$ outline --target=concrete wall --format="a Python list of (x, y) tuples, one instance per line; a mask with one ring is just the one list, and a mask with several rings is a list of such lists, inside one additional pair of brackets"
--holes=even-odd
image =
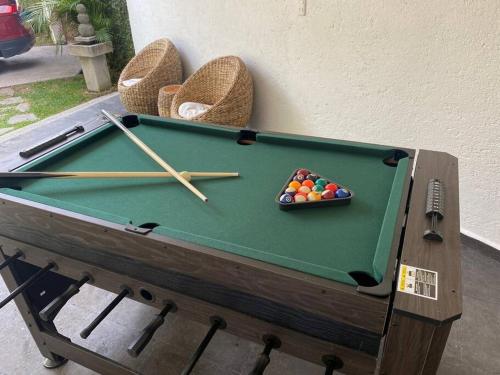
[(496, 0), (445, 0), (375, 1), (347, 0), (308, 0), (305, 16), (300, 16), (300, 0), (212, 0), (203, 2), (194, 0), (128, 0), (132, 29), (136, 51), (158, 37), (169, 37), (181, 51), (187, 75), (212, 58), (229, 54), (240, 55), (248, 65), (255, 80), (255, 107), (251, 126), (255, 128), (353, 140), (446, 151), (459, 157), (460, 165), (462, 230), (466, 233), (500, 248), (500, 18), (500, 2)]

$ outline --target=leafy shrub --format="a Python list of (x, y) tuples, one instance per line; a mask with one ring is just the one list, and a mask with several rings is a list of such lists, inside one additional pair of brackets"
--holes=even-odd
[(77, 20), (76, 5), (80, 3), (85, 5), (99, 42), (113, 41), (114, 52), (107, 57), (113, 82), (116, 82), (121, 71), (134, 54), (133, 45), (127, 9), (126, 0), (21, 0), (21, 4), (24, 8), (23, 19), (34, 27), (36, 32), (48, 34), (50, 25), (56, 21), (61, 21), (65, 40), (70, 40), (78, 25)]

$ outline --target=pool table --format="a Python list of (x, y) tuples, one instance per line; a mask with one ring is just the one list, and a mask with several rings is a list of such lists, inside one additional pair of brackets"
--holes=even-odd
[[(68, 358), (102, 373), (128, 373), (134, 370), (75, 345), (58, 333), (52, 319), (47, 322), (38, 316), (56, 297), (80, 280), (83, 273), (91, 275), (85, 282), (119, 294), (125, 284), (131, 293), (126, 297), (161, 308), (169, 301), (175, 302), (177, 313), (208, 324), (210, 317), (222, 317), (226, 331), (260, 343), (264, 334), (280, 339), (275, 348), (312, 362), (325, 363), (327, 373), (337, 369), (345, 373), (374, 373), (378, 361), (383, 374), (435, 373), (452, 323), (461, 316), (461, 302), (457, 159), (445, 153), (400, 148), (288, 134), (263, 132), (140, 115), (123, 116), (122, 123), (177, 170), (239, 172), (239, 177), (225, 178), (194, 177), (192, 182), (209, 200), (205, 204), (173, 178), (109, 179), (40, 178), (36, 179), (0, 178), (0, 244), (4, 260), (9, 263), (1, 273), (12, 291), (52, 261), (54, 268), (15, 299), (45, 359), (54, 365)], [(161, 168), (111, 123), (96, 120), (86, 125), (85, 130), (41, 153), (28, 157), (12, 156), (9, 171), (146, 171), (161, 172)], [(291, 173), (298, 168), (306, 168), (347, 187), (355, 193), (349, 205), (281, 211), (274, 199)], [(430, 180), (439, 180), (445, 193), (437, 223), (443, 238), (439, 242), (422, 237), (433, 221), (425, 214)], [(414, 275), (410, 270), (424, 276), (419, 288), (404, 280)]]

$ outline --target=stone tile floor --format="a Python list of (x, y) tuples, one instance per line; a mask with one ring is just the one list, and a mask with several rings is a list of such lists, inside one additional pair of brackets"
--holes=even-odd
[[(35, 121), (38, 119), (36, 115), (32, 113), (27, 113), (30, 109), (30, 104), (26, 102), (25, 103), (23, 98), (16, 96), (14, 91), (11, 87), (0, 88), (0, 119), (7, 115), (7, 111), (14, 111), (14, 114), (11, 113), (9, 118), (7, 118), (7, 125), (15, 125), (27, 121)], [(9, 127), (0, 129), (0, 135), (10, 131), (13, 127)]]

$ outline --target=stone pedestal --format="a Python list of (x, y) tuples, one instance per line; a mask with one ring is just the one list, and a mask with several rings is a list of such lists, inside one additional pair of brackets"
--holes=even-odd
[(79, 57), (87, 87), (87, 90), (97, 92), (109, 89), (112, 85), (108, 66), (105, 54), (113, 52), (113, 48), (111, 42), (110, 42), (87, 45), (83, 44), (73, 44), (69, 45), (69, 54), (75, 56)]

